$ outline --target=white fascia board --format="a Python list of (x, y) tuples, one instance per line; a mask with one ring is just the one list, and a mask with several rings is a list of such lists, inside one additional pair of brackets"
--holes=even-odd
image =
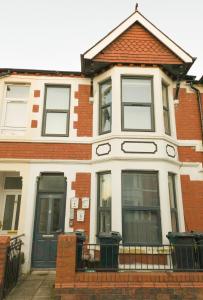
[(87, 59), (92, 59), (105, 48), (124, 32), (132, 25), (136, 22), (138, 22), (141, 24), (159, 40), (166, 46), (181, 59), (186, 63), (191, 63), (193, 62), (193, 58), (189, 55), (159, 30), (151, 23), (146, 19), (138, 12), (136, 12), (132, 15), (125, 21), (108, 35), (102, 40), (88, 51), (84, 54), (84, 58)]

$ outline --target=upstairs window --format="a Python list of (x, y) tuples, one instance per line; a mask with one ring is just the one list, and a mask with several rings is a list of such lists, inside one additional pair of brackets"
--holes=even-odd
[(27, 124), (27, 106), (29, 95), (29, 91), (30, 87), (28, 85), (20, 84), (7, 84), (6, 87), (5, 97), (5, 101), (3, 117), (3, 127), (10, 129), (22, 129), (26, 128)]
[(162, 83), (162, 92), (163, 108), (163, 112), (164, 124), (165, 132), (167, 135), (171, 135), (170, 120), (169, 104), (168, 97), (168, 88), (166, 84)]
[(103, 134), (106, 133), (111, 132), (111, 123), (112, 115), (111, 111), (112, 95), (112, 87), (111, 80), (108, 80), (100, 84), (100, 95), (99, 114), (99, 134)]
[(70, 86), (52, 85), (47, 85), (45, 88), (45, 102), (44, 106), (43, 127), (42, 134), (46, 136), (68, 136), (69, 128), (69, 121), (70, 99)]
[(122, 130), (129, 131), (154, 131), (153, 105), (152, 78), (143, 77), (137, 78), (139, 77), (122, 77)]

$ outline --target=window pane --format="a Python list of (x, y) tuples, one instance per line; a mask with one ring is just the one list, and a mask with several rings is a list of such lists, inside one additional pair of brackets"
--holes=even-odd
[(67, 134), (67, 120), (68, 114), (66, 113), (47, 113), (46, 116), (46, 129), (45, 133), (48, 134), (63, 134), (63, 135)]
[(70, 92), (70, 88), (66, 87), (47, 87), (46, 94), (46, 109), (57, 109), (68, 110), (69, 108), (69, 102)]
[(55, 198), (56, 199), (53, 199), (52, 215), (52, 219), (51, 232), (55, 232), (60, 229), (60, 209), (61, 199), (59, 198), (60, 199)]
[(169, 115), (169, 111), (165, 110), (163, 110), (164, 118), (164, 122), (165, 132), (166, 134), (170, 134), (170, 124)]
[(100, 211), (99, 216), (99, 232), (110, 232), (111, 230), (111, 215), (110, 211)]
[(109, 106), (107, 107), (106, 107), (102, 109), (101, 110), (101, 132), (103, 132), (110, 131), (111, 129), (111, 107)]
[(135, 207), (139, 206), (144, 207), (148, 207), (159, 206), (158, 183), (158, 181), (157, 174), (153, 174), (143, 173), (144, 174), (126, 172), (125, 174), (123, 171), (122, 176), (122, 194), (123, 206), (128, 207)]
[(176, 211), (171, 211), (171, 215), (172, 229), (173, 232), (178, 232), (179, 231), (178, 226), (178, 220)]
[(14, 208), (15, 199), (15, 195), (7, 195), (6, 198), (6, 200), (4, 214), (3, 225), (2, 229), (5, 230), (11, 230), (12, 228), (12, 224)]
[(125, 106), (124, 109), (124, 128), (127, 129), (135, 129), (140, 130), (138, 129), (147, 130), (151, 130), (151, 111), (150, 107), (129, 106)]
[(109, 173), (107, 174), (99, 174), (99, 206), (102, 207), (110, 207), (111, 205), (111, 174)]
[(40, 175), (39, 186), (39, 191), (42, 192), (44, 191), (49, 192), (65, 192), (65, 177), (60, 175), (42, 175), (41, 177)]
[(160, 241), (159, 218), (157, 213), (156, 212), (146, 211), (125, 211), (123, 217), (123, 235), (124, 243), (147, 243), (151, 244), (160, 242)]
[(20, 211), (21, 199), (21, 195), (18, 195), (17, 202), (16, 216), (15, 221), (15, 225), (14, 229), (17, 230), (18, 230), (19, 217)]
[(40, 201), (40, 205), (39, 222), (39, 233), (47, 233), (48, 216), (49, 210), (49, 199), (47, 198), (41, 198)]
[(175, 188), (174, 175), (170, 174), (169, 173), (168, 180), (169, 194), (170, 204), (171, 208), (176, 208), (175, 193)]
[(4, 126), (13, 127), (18, 127), (23, 128), (21, 127), (26, 127), (27, 111), (27, 104), (23, 102), (18, 102), (12, 101), (14, 102), (8, 102), (6, 105), (5, 123)]
[(30, 88), (29, 86), (19, 85), (7, 85), (6, 94), (6, 98), (23, 99), (27, 99), (29, 96), (29, 88)]
[(163, 104), (167, 109), (168, 107), (168, 89), (166, 85), (162, 84), (162, 92)]
[(21, 191), (22, 187), (22, 178), (20, 177), (7, 177), (6, 176), (5, 181), (4, 189), (20, 189)]
[(101, 105), (103, 105), (110, 104), (112, 100), (111, 101), (112, 97), (112, 92), (111, 81), (107, 81), (109, 82), (106, 82), (100, 85), (101, 101)]
[(149, 103), (152, 101), (151, 90), (151, 80), (147, 79), (123, 78), (125, 79), (122, 79), (122, 101), (125, 102), (148, 103)]

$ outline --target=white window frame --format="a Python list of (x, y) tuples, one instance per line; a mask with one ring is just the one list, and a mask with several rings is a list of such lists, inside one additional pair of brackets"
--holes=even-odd
[[(31, 87), (30, 86), (29, 84), (21, 83), (16, 83), (12, 82), (14, 83), (5, 83), (5, 87), (3, 101), (2, 117), (1, 124), (1, 128), (13, 131), (20, 130), (24, 130), (27, 128), (28, 114), (28, 100), (30, 95), (30, 91), (29, 90), (29, 94), (28, 98), (24, 99), (16, 98), (8, 98), (6, 97), (7, 89), (8, 86), (14, 86), (18, 85)], [(15, 127), (5, 126), (6, 117), (7, 105), (7, 104), (11, 102), (18, 103), (23, 103), (27, 104), (27, 108), (26, 123), (25, 127)]]
[[(7, 230), (2, 230), (4, 229), (0, 228), (0, 232), (6, 233), (10, 231), (18, 231), (18, 229), (15, 230), (14, 228), (16, 219), (17, 206), (18, 198), (19, 194), (22, 198), (22, 191), (20, 190), (16, 190), (10, 189), (12, 190), (5, 190), (3, 193), (3, 203), (2, 203), (0, 219), (3, 227), (4, 211), (5, 213), (6, 199), (7, 195), (14, 195), (15, 197), (14, 209), (13, 212), (12, 225), (11, 229)], [(19, 220), (20, 218), (20, 213), (19, 215)]]

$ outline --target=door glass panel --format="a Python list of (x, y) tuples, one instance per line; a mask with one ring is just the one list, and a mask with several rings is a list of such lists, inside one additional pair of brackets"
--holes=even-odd
[(59, 198), (55, 198), (54, 200), (53, 198), (52, 214), (52, 219), (51, 230), (49, 231), (54, 232), (55, 232), (60, 229), (60, 207), (61, 199)]
[(15, 225), (14, 229), (17, 230), (18, 229), (19, 217), (20, 211), (21, 199), (21, 195), (18, 195), (17, 202), (16, 216), (15, 221)]
[(40, 201), (41, 202), (39, 216), (39, 233), (47, 233), (48, 216), (49, 210), (49, 199), (47, 198), (41, 198)]
[(41, 177), (40, 175), (39, 187), (39, 191), (42, 192), (64, 192), (65, 190), (65, 177), (61, 175), (42, 175)]
[(11, 230), (12, 228), (13, 215), (14, 209), (15, 199), (15, 195), (7, 195), (6, 198), (6, 200), (4, 214), (3, 225), (2, 229), (5, 230)]

